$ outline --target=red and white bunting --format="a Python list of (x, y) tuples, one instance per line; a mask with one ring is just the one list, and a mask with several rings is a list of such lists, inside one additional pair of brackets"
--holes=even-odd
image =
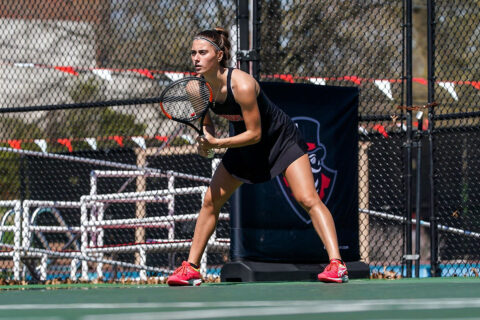
[(184, 78), (185, 74), (184, 73), (174, 72), (165, 72), (165, 76), (169, 78), (170, 80), (175, 81)]
[(144, 76), (151, 79), (154, 79), (154, 77), (152, 73), (151, 74), (150, 70), (146, 69), (130, 69), (130, 71), (135, 72)]
[(73, 152), (73, 147), (71, 143), (72, 141), (72, 139), (64, 138), (62, 139), (57, 139), (57, 142), (63, 145), (67, 148), (69, 152)]
[(55, 66), (54, 69), (70, 74), (77, 76), (80, 74), (72, 67), (70, 66)]
[(324, 78), (308, 78), (308, 80), (314, 84), (319, 85), (326, 85), (326, 79)]
[(121, 147), (125, 146), (123, 144), (123, 137), (121, 136), (111, 136), (109, 137), (108, 138), (108, 139), (113, 140)]
[(89, 144), (92, 149), (96, 151), (97, 149), (97, 143), (95, 138), (85, 138), (85, 141)]
[(375, 80), (374, 83), (390, 100), (394, 100), (393, 97), (391, 86), (391, 82), (388, 80)]
[(135, 136), (137, 137), (131, 137), (132, 142), (133, 141), (143, 149), (146, 150), (147, 148), (145, 140), (145, 138), (140, 136)]
[(389, 136), (384, 126), (380, 124), (377, 124), (373, 126), (373, 130), (374, 130), (381, 134), (386, 138), (389, 138)]
[[(0, 65), (22, 68), (31, 68), (54, 69), (73, 76), (78, 76), (80, 72), (90, 72), (100, 78), (110, 82), (114, 80), (113, 73), (124, 73), (133, 72), (141, 75), (149, 79), (155, 80), (155, 74), (161, 74), (173, 81), (180, 79), (191, 73), (190, 72), (155, 70), (145, 68), (125, 69), (103, 68), (97, 68), (74, 66), (62, 66), (50, 65), (28, 62), (12, 62), (0, 60)], [(331, 81), (337, 82), (340, 81), (348, 81), (360, 86), (366, 83), (373, 83), (378, 89), (382, 91), (389, 100), (394, 100), (392, 89), (392, 83), (399, 83), (404, 80), (398, 79), (383, 79), (363, 78), (353, 75), (333, 77), (305, 77), (295, 76), (291, 74), (274, 74), (272, 75), (262, 75), (262, 79), (280, 79), (286, 82), (293, 83), (297, 80), (305, 80), (318, 85), (326, 85)], [(463, 80), (453, 81), (447, 81), (443, 80), (435, 82), (441, 87), (447, 91), (455, 101), (459, 101), (459, 97), (455, 86), (471, 86), (480, 91), (480, 81)], [(412, 81), (421, 85), (427, 85), (428, 81), (424, 78), (414, 77)], [(123, 142), (116, 141), (120, 144)]]
[(32, 63), (14, 63), (13, 65), (16, 67), (27, 68), (32, 68), (36, 66)]
[(455, 90), (455, 84), (452, 82), (438, 82), (438, 85), (446, 90), (452, 96), (455, 101), (459, 101), (458, 96)]
[(112, 74), (112, 73), (110, 70), (106, 69), (93, 69), (92, 72), (94, 74), (100, 78), (107, 81), (113, 81)]
[(44, 139), (35, 139), (34, 142), (41, 150), (42, 152), (46, 153), (47, 151), (47, 141)]
[(365, 127), (361, 126), (360, 127), (359, 125), (358, 130), (359, 133), (367, 136), (368, 135), (368, 131)]
[(8, 140), (8, 144), (9, 144), (11, 148), (16, 149), (21, 149), (21, 140), (17, 140), (13, 139), (14, 140)]

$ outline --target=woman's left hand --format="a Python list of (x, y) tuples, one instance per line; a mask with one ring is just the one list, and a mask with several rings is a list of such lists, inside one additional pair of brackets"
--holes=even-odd
[(206, 133), (205, 131), (204, 136), (198, 136), (196, 139), (197, 143), (198, 141), (199, 147), (200, 149), (207, 150), (212, 149), (216, 147), (216, 138), (211, 135), (207, 132)]

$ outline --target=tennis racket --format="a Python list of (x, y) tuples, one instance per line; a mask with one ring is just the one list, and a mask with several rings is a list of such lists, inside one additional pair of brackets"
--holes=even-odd
[[(187, 77), (175, 81), (169, 84), (162, 93), (160, 97), (160, 103), (161, 109), (167, 118), (187, 125), (194, 129), (200, 136), (204, 136), (203, 127), (203, 122), (208, 111), (210, 104), (213, 100), (213, 93), (211, 87), (203, 78), (195, 77)], [(214, 156), (214, 150), (209, 150), (207, 154), (208, 159)], [(200, 118), (198, 127), (193, 123)]]

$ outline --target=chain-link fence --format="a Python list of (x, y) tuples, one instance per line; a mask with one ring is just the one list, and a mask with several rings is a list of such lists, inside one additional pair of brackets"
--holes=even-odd
[(477, 276), (480, 262), (480, 251), (479, 247), (480, 229), (479, 203), (477, 197), (480, 191), (479, 170), (480, 124), (478, 84), (476, 80), (480, 77), (478, 45), (480, 18), (480, 9), (476, 3), (469, 1), (436, 1), (432, 2), (435, 37), (433, 62), (434, 100), (439, 104), (431, 112), (434, 120), (433, 145), (434, 189), (434, 204), (438, 235), (438, 252), (433, 262), (437, 275)]
[[(0, 60), (0, 104), (13, 112), (3, 113), (1, 119), (1, 177), (0, 188), (2, 257), (0, 263), (2, 278), (28, 281), (87, 280), (117, 281), (127, 279), (159, 281), (187, 258), (197, 214), (212, 172), (220, 159), (206, 160), (197, 155), (193, 131), (165, 118), (157, 104), (145, 103), (146, 99), (156, 97), (172, 81), (191, 74), (193, 70), (189, 54), (193, 35), (206, 28), (221, 26), (228, 30), (235, 50), (237, 39), (235, 1), (204, 2), (200, 1), (26, 1), (2, 1), (0, 16), (1, 37)], [(228, 206), (222, 210), (216, 233), (209, 244), (202, 263), (202, 272), (207, 278), (218, 275), (220, 267), (228, 257), (229, 237)], [(220, 135), (229, 133), (226, 123), (218, 121), (217, 130)], [(116, 102), (107, 107), (101, 105), (103, 101)]]
[[(56, 1), (6, 0), (0, 6), (0, 106), (4, 109), (0, 121), (0, 257), (1, 282), (14, 280), (39, 281), (125, 281), (129, 279), (158, 282), (186, 259), (203, 193), (222, 154), (209, 161), (197, 155), (193, 131), (163, 117), (157, 107), (145, 99), (156, 97), (172, 81), (192, 73), (189, 55), (192, 35), (203, 29), (221, 26), (230, 31), (234, 57), (241, 44), (238, 33), (237, 1), (114, 1), (108, 0)], [(244, 36), (258, 52), (252, 71), (262, 81), (302, 82), (323, 85), (355, 86), (360, 87), (358, 169), (360, 259), (370, 266), (372, 277), (396, 277), (404, 275), (410, 235), (405, 217), (410, 215), (407, 198), (413, 199), (419, 187), (428, 205), (417, 215), (425, 226), (428, 218), (433, 239), (431, 249), (433, 257), (422, 251), (420, 264), (442, 269), (441, 275), (472, 275), (478, 268), (479, 223), (476, 210), (478, 128), (476, 67), (476, 40), (479, 14), (477, 6), (467, 1), (429, 1), (435, 8), (434, 72), (436, 109), (430, 109), (429, 124), (434, 130), (417, 135), (423, 144), (421, 158), (416, 157), (409, 163), (409, 113), (396, 107), (405, 105), (405, 87), (411, 81), (406, 74), (406, 1), (380, 0), (346, 2), (342, 1), (261, 0), (252, 2), (259, 16), (252, 21), (253, 34)], [(229, 203), (221, 211), (219, 223), (202, 260), (202, 273), (209, 280), (217, 279), (220, 268), (228, 258), (230, 234)], [(420, 184), (412, 189), (406, 182), (420, 159), (424, 159)], [(434, 218), (429, 217), (429, 169), (434, 169)], [(215, 117), (219, 135), (228, 135), (228, 124)], [(429, 133), (433, 133), (433, 168), (429, 161)], [(426, 227), (422, 227), (422, 250), (429, 246)]]
[[(268, 81), (284, 81), (314, 83), (320, 85), (358, 86), (360, 90), (359, 113), (360, 126), (359, 157), (359, 235), (361, 260), (370, 265), (374, 275), (385, 274), (384, 265), (386, 271), (401, 274), (403, 247), (403, 223), (405, 191), (403, 179), (405, 164), (403, 157), (405, 132), (402, 128), (402, 116), (395, 107), (403, 103), (404, 9), (402, 1), (363, 1), (359, 2), (331, 1), (292, 1), (260, 1), (261, 31), (259, 36), (260, 58), (260, 79)], [(390, 118), (397, 113), (398, 119)]]

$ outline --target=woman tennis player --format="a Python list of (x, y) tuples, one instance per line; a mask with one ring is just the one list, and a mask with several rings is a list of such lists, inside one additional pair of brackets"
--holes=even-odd
[(334, 221), (328, 208), (323, 204), (316, 191), (307, 150), (307, 146), (293, 122), (281, 109), (274, 105), (262, 91), (257, 81), (250, 75), (240, 70), (228, 67), (231, 45), (226, 31), (220, 28), (213, 30), (206, 30), (199, 33), (194, 37), (191, 49), (191, 58), (197, 73), (202, 76), (212, 87), (214, 100), (211, 109), (214, 113), (227, 119), (233, 124), (234, 134), (227, 138), (216, 138), (211, 118), (207, 115), (203, 124), (205, 135), (197, 138), (199, 155), (207, 156), (209, 149), (228, 148), (214, 175), (207, 191), (197, 220), (188, 260), (184, 262), (167, 280), (168, 285), (200, 285), (202, 281), (198, 266), (206, 245), (216, 226), (220, 209), (238, 187), (245, 183), (258, 183), (267, 181), (283, 173), (295, 198), (310, 216), (314, 227), (326, 248), (331, 263), (318, 276), (319, 281), (340, 283), (348, 281), (347, 269), (340, 255)]

